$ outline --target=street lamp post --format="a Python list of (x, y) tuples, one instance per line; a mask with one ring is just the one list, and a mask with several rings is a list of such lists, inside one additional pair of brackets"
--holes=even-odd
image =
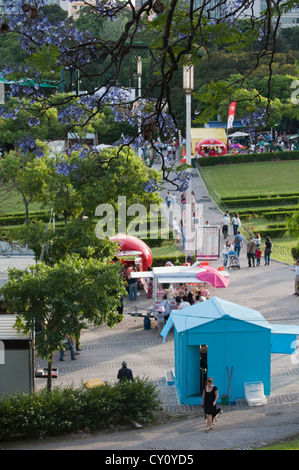
[(141, 101), (140, 103), (141, 97), (141, 86), (142, 66), (142, 60), (140, 56), (138, 56), (137, 61), (137, 67), (138, 87), (138, 155), (141, 159), (141, 148), (139, 143), (139, 139), (141, 134), (141, 113), (140, 109)]
[[(191, 94), (194, 87), (194, 68), (191, 61), (191, 56), (188, 56), (189, 64), (183, 67), (183, 87), (186, 93), (186, 164), (191, 165)], [(186, 215), (185, 238), (185, 257), (186, 259), (194, 253), (194, 235), (192, 232), (192, 185), (190, 180), (189, 186), (186, 192)], [(191, 171), (188, 168), (187, 171)]]

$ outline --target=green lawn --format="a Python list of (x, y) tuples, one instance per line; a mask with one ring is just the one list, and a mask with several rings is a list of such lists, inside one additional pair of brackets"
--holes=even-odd
[[(15, 189), (9, 189), (9, 184), (0, 184), (0, 194), (1, 212), (6, 213), (14, 213), (21, 212), (25, 213), (24, 202), (23, 204), (22, 198), (19, 192)], [(29, 212), (37, 211), (43, 209), (42, 204), (33, 202), (34, 203), (29, 204)]]
[(170, 240), (164, 242), (162, 246), (158, 247), (155, 247), (151, 248), (152, 253), (154, 258), (156, 257), (165, 256), (178, 256), (182, 254), (182, 253), (176, 243), (176, 242), (170, 239)]
[(286, 194), (296, 192), (298, 192), (299, 161), (279, 161), (275, 162), (264, 162), (206, 167), (202, 168), (205, 176), (208, 182), (216, 193), (220, 198), (229, 197), (238, 197), (248, 195), (262, 194), (266, 195), (282, 193)]

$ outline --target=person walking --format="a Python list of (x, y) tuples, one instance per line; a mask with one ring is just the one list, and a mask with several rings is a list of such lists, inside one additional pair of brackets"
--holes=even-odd
[(138, 280), (137, 278), (132, 278), (131, 276), (131, 272), (136, 272), (136, 268), (132, 268), (132, 270), (129, 274), (128, 282), (129, 286), (129, 300), (132, 301), (136, 301), (137, 299)]
[(169, 300), (168, 299), (167, 294), (164, 294), (163, 296), (163, 300), (161, 304), (161, 305), (164, 309), (164, 318), (165, 324), (168, 319), (170, 315), (171, 311), (171, 305)]
[(250, 239), (248, 243), (247, 244), (247, 253), (248, 263), (248, 267), (255, 267), (256, 246), (256, 244), (254, 241), (253, 237), (250, 237)]
[(265, 265), (269, 265), (270, 261), (270, 257), (272, 250), (272, 244), (271, 240), (269, 236), (267, 236), (265, 240), (264, 251), (264, 253)]
[(156, 319), (157, 317), (157, 326), (159, 333), (159, 335), (164, 327), (165, 323), (164, 315), (165, 311), (165, 310), (164, 306), (160, 305), (158, 309)]
[(64, 346), (61, 348), (60, 353), (59, 361), (64, 361), (64, 353), (66, 348), (68, 348), (70, 351), (71, 356), (71, 360), (76, 360), (74, 347), (72, 338), (67, 334), (64, 341)]
[(231, 222), (233, 226), (233, 232), (234, 236), (237, 235), (239, 228), (240, 226), (241, 228), (241, 222), (238, 213), (235, 213), (233, 218)]
[(222, 231), (222, 232), (224, 239), (228, 236), (229, 226), (230, 222), (231, 224), (229, 216), (226, 214), (225, 214), (222, 219), (222, 225), (221, 223)]
[(256, 250), (256, 266), (260, 266), (261, 257), (262, 253), (261, 249), (259, 245), (257, 245)]
[(297, 259), (296, 262), (295, 266), (292, 268), (290, 269), (295, 272), (295, 291), (293, 295), (299, 296), (299, 259)]
[(181, 222), (180, 232), (181, 236), (181, 240), (183, 248), (184, 250), (185, 248), (185, 241), (186, 243), (185, 234), (185, 229), (184, 224), (182, 219)]
[(127, 368), (127, 362), (125, 361), (122, 362), (122, 367), (118, 372), (117, 378), (120, 384), (123, 380), (126, 380), (133, 381), (133, 374), (131, 369)]
[(175, 193), (173, 192), (171, 196), (171, 205), (176, 205), (177, 203), (177, 197)]
[(256, 233), (254, 238), (255, 244), (256, 242), (257, 247), (261, 245), (261, 237), (259, 233)]
[(243, 248), (243, 238), (240, 232), (239, 230), (234, 238), (232, 243), (234, 246), (234, 250), (238, 257), (239, 259), (240, 253), (241, 248)]
[(218, 399), (218, 389), (214, 384), (213, 386), (213, 381), (212, 377), (208, 377), (206, 381), (205, 387), (203, 391), (202, 400), (201, 406), (204, 408), (204, 412), (206, 416), (207, 421), (207, 425), (206, 432), (209, 432), (212, 428), (213, 419), (217, 414), (216, 404)]
[(169, 190), (166, 196), (166, 204), (168, 209), (169, 209), (172, 199), (172, 197), (170, 193), (170, 192)]

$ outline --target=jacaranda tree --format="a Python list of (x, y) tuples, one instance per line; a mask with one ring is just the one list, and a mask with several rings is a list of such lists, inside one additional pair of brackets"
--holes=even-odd
[[(126, 144), (143, 146), (145, 141), (154, 144), (159, 136), (163, 140), (175, 135), (177, 129), (172, 103), (176, 98), (172, 93), (172, 85), (174, 77), (186, 63), (191, 63), (198, 67), (203, 53), (213, 60), (213, 53), (220, 49), (235, 53), (254, 44), (251, 69), (248, 73), (257, 69), (262, 59), (268, 63), (268, 90), (266, 98), (270, 98), (270, 89), (277, 34), (282, 14), (297, 5), (298, 1), (266, 0), (264, 10), (257, 11), (254, 0), (203, 0), (199, 2), (180, 0), (147, 0), (137, 7), (132, 1), (106, 0), (84, 1), (86, 8), (80, 13), (92, 15), (92, 23), (105, 24), (105, 29), (100, 28), (101, 34), (93, 34), (88, 31), (79, 30), (74, 19), (51, 22), (42, 8), (47, 1), (4, 0), (1, 31), (6, 34), (17, 34), (21, 45), (29, 56), (24, 65), (18, 71), (6, 66), (1, 76), (17, 80), (11, 86), (11, 96), (20, 96), (22, 80), (28, 77), (33, 78), (32, 86), (26, 86), (26, 95), (31, 103), (42, 102), (41, 114), (54, 105), (53, 98), (45, 93), (41, 84), (62, 72), (60, 85), (78, 91), (80, 80), (97, 82), (97, 86), (79, 97), (74, 94), (62, 96), (59, 103), (55, 99), (55, 105), (58, 109), (58, 118), (62, 126), (70, 127), (79, 122), (83, 127), (107, 105), (111, 107), (116, 121), (126, 121), (139, 128), (138, 134), (127, 140)], [(126, 58), (131, 54), (136, 57), (136, 48), (141, 38), (145, 38), (153, 60), (147, 63), (147, 73), (150, 78), (142, 89), (141, 99), (132, 97), (121, 83), (121, 74)], [(231, 88), (242, 86), (245, 76), (230, 84), (213, 82), (207, 87), (203, 115), (204, 120), (217, 109), (219, 102), (225, 98), (229, 101)], [(113, 34), (109, 34), (109, 26), (122, 16), (118, 31), (114, 28)], [(163, 179), (169, 179), (169, 172), (164, 171), (168, 164), (162, 155)], [(185, 181), (178, 178), (174, 182), (175, 187), (185, 189)], [(41, 118), (35, 114), (30, 122), (32, 126), (37, 126)], [(243, 19), (248, 20), (244, 28)], [(3, 106), (0, 111), (7, 114)], [(20, 105), (13, 112), (17, 113)]]

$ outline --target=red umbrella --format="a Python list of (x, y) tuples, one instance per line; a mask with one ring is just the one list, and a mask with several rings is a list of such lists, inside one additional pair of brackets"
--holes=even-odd
[(203, 282), (207, 282), (214, 287), (218, 288), (222, 288), (226, 287), (229, 283), (229, 281), (224, 275), (217, 271), (212, 268), (210, 268), (204, 272), (200, 272), (196, 275), (197, 279)]

